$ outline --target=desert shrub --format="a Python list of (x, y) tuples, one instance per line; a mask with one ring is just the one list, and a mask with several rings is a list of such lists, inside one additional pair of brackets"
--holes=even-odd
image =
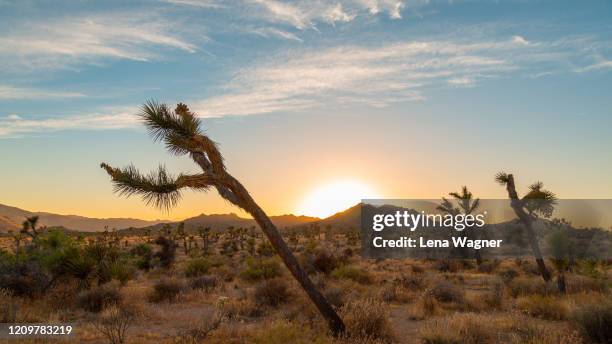
[(255, 288), (254, 295), (255, 301), (257, 304), (274, 307), (278, 306), (279, 304), (287, 302), (290, 296), (288, 285), (285, 281), (279, 278), (261, 281)]
[(106, 285), (89, 290), (83, 291), (77, 295), (76, 302), (77, 306), (87, 311), (95, 313), (101, 312), (101, 311), (110, 306), (115, 306), (120, 304), (122, 300), (121, 294), (117, 288)]
[(328, 274), (336, 268), (339, 264), (339, 259), (332, 254), (327, 250), (320, 250), (315, 253), (312, 260), (312, 264), (315, 270), (323, 273)]
[(141, 243), (132, 248), (129, 253), (133, 255), (132, 256), (136, 257), (135, 264), (136, 267), (141, 270), (148, 271), (153, 267), (153, 251), (150, 245)]
[(269, 242), (264, 240), (257, 246), (256, 251), (259, 256), (272, 257), (275, 255), (275, 251), (273, 247)]
[(264, 279), (271, 279), (277, 277), (281, 275), (281, 268), (279, 263), (274, 259), (258, 259), (248, 258), (246, 262), (247, 266), (240, 274), (241, 278), (245, 280), (252, 281), (256, 281)]
[(612, 343), (612, 301), (608, 300), (609, 301), (598, 303), (591, 303), (585, 304), (575, 309), (572, 315), (572, 318), (584, 337), (593, 343)]
[(423, 278), (418, 276), (407, 274), (405, 274), (400, 277), (395, 279), (394, 282), (397, 285), (408, 290), (421, 290), (424, 286), (424, 282)]
[(192, 278), (189, 282), (189, 287), (192, 289), (205, 290), (203, 291), (209, 292), (213, 290), (218, 284), (218, 279), (214, 276), (198, 276), (200, 277)]
[(337, 287), (332, 287), (325, 289), (323, 293), (324, 296), (333, 307), (339, 308), (343, 306), (345, 302), (344, 297), (344, 293), (342, 289)]
[(373, 340), (378, 340), (387, 343), (393, 342), (395, 338), (388, 318), (388, 311), (384, 304), (371, 299), (367, 299), (347, 303), (340, 309), (340, 314), (345, 324), (348, 336), (356, 340), (364, 339)]
[(127, 330), (131, 327), (137, 315), (132, 310), (121, 307), (111, 307), (103, 312), (97, 320), (93, 322), (94, 327), (106, 338), (109, 343), (114, 344), (123, 344), (127, 342)]
[(425, 272), (425, 270), (422, 266), (418, 265), (411, 265), (411, 268), (412, 272), (416, 274), (420, 274)]
[(153, 290), (149, 296), (149, 301), (154, 302), (172, 302), (177, 300), (183, 290), (183, 283), (177, 280), (173, 279), (164, 278), (156, 282), (153, 287)]
[(561, 299), (556, 297), (535, 295), (525, 297), (517, 299), (517, 306), (520, 310), (529, 315), (535, 317), (550, 320), (564, 320), (567, 316), (568, 309)]
[(449, 272), (454, 273), (460, 270), (462, 266), (460, 262), (455, 260), (447, 259), (440, 259), (439, 261), (438, 259), (434, 265), (435, 269), (441, 272)]
[(186, 266), (184, 272), (187, 277), (196, 277), (204, 275), (208, 272), (212, 265), (210, 261), (206, 258), (197, 258), (189, 261)]
[(222, 323), (225, 317), (225, 311), (218, 309), (212, 313), (207, 313), (204, 317), (200, 318), (196, 321), (189, 324), (187, 329), (179, 331), (177, 338), (173, 341), (176, 343), (192, 344), (208, 342), (206, 340), (210, 333), (218, 328)]
[(111, 278), (117, 280), (121, 285), (125, 285), (130, 280), (134, 278), (135, 272), (133, 266), (124, 261), (120, 261), (113, 263), (110, 267), (110, 274)]
[(515, 269), (509, 268), (508, 268), (498, 271), (497, 275), (503, 279), (504, 281), (509, 282), (513, 280), (515, 278), (519, 276), (519, 271), (518, 273)]
[(28, 296), (33, 297), (41, 294), (45, 291), (51, 280), (50, 276), (43, 269), (36, 261), (22, 261), (12, 257), (14, 259), (6, 260), (0, 263), (0, 289), (4, 289), (9, 291), (16, 296)]
[(499, 261), (484, 261), (479, 265), (478, 266), (478, 271), (482, 273), (491, 273), (496, 269), (499, 264)]
[(130, 249), (130, 253), (134, 256), (138, 256), (140, 257), (152, 255), (153, 251), (150, 245), (149, 245), (145, 243), (139, 243)]
[(263, 309), (256, 303), (252, 300), (248, 299), (232, 299), (224, 303), (224, 309), (225, 313), (229, 319), (236, 320), (242, 317), (251, 318), (255, 318), (259, 317), (263, 315)]
[(331, 276), (337, 279), (348, 279), (356, 282), (362, 284), (369, 284), (372, 282), (372, 278), (368, 272), (353, 266), (347, 265), (342, 265), (332, 271)]
[(462, 303), (465, 297), (465, 293), (462, 288), (449, 281), (445, 280), (439, 280), (430, 287), (427, 292), (431, 294), (437, 301), (442, 302), (449, 302)]
[(159, 261), (160, 266), (165, 268), (169, 268), (174, 263), (176, 256), (176, 243), (172, 240), (163, 236), (161, 236), (156, 239), (155, 243), (160, 246), (160, 251), (155, 253), (154, 257), (156, 257)]
[(513, 297), (533, 295), (547, 295), (555, 292), (552, 287), (546, 284), (542, 279), (543, 278), (532, 276), (534, 277), (518, 277), (509, 282), (508, 283), (508, 288), (510, 293)]

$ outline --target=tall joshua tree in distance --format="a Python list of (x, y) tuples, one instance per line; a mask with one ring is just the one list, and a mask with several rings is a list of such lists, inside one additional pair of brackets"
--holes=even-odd
[(185, 104), (178, 104), (175, 110), (171, 111), (165, 104), (150, 101), (143, 105), (140, 116), (155, 141), (163, 141), (170, 153), (178, 155), (189, 155), (204, 173), (191, 175), (183, 174), (173, 178), (162, 165), (156, 171), (144, 176), (132, 165), (124, 168), (114, 168), (105, 163), (100, 164), (111, 177), (117, 193), (124, 196), (139, 194), (147, 204), (152, 204), (159, 208), (168, 210), (177, 204), (181, 197), (180, 190), (186, 188), (203, 191), (213, 188), (226, 200), (248, 212), (256, 221), (284, 263), (326, 320), (333, 334), (338, 335), (345, 331), (345, 327), (341, 319), (329, 303), (317, 289), (292, 253), (267, 215), (252, 198), (246, 188), (235, 178), (226, 171), (222, 156), (214, 142), (201, 131), (199, 119), (188, 108)]
[(546, 218), (551, 216), (557, 200), (555, 194), (543, 188), (543, 184), (539, 182), (532, 184), (529, 188), (530, 191), (520, 200), (517, 192), (513, 175), (503, 172), (499, 172), (495, 178), (498, 183), (506, 187), (511, 202), (511, 206), (524, 227), (526, 231), (530, 245), (541, 275), (543, 279), (547, 282), (551, 279), (551, 275), (544, 262), (532, 223), (536, 219), (538, 214)]
[[(471, 214), (480, 206), (480, 198), (473, 199), (473, 193), (468, 190), (467, 186), (462, 186), (461, 193), (455, 192), (450, 192), (449, 196), (453, 197), (458, 203), (459, 207), (455, 207), (451, 201), (444, 197), (442, 197), (442, 203), (436, 208), (439, 210), (452, 215), (462, 214), (466, 215)], [(475, 250), (475, 255), (478, 265), (482, 264), (482, 257), (479, 250)]]

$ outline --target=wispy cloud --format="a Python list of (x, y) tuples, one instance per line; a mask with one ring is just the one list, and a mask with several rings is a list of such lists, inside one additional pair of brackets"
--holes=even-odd
[(74, 16), (18, 23), (10, 29), (0, 33), (0, 62), (3, 66), (0, 70), (10, 68), (14, 70), (21, 69), (60, 68), (69, 67), (79, 63), (98, 63), (102, 58), (125, 59), (144, 61), (158, 57), (159, 49), (163, 47), (191, 52), (196, 51), (196, 46), (173, 33), (172, 23), (163, 18), (131, 13), (107, 13), (102, 15), (88, 16)]
[(301, 42), (303, 42), (303, 40), (294, 34), (290, 32), (282, 30), (272, 27), (264, 27), (262, 28), (254, 28), (246, 29), (246, 33), (247, 32), (267, 38), (274, 37), (287, 40), (291, 40)]
[[(414, 41), (372, 46), (344, 46), (313, 52), (312, 50), (277, 56), (264, 63), (239, 70), (233, 80), (225, 85), (220, 95), (207, 98), (196, 104), (201, 116), (208, 117), (231, 115), (248, 115), (283, 111), (287, 112), (320, 106), (342, 106), (360, 103), (380, 107), (399, 102), (425, 99), (427, 88), (448, 86), (455, 87), (473, 87), (483, 80), (523, 72), (526, 77), (539, 73), (573, 72), (571, 65), (585, 53), (580, 50), (582, 40), (573, 41), (566, 39), (561, 42), (541, 42), (529, 41), (521, 36), (513, 36), (504, 40), (477, 42), (443, 41)], [(586, 69), (609, 68), (609, 62), (603, 61), (598, 64), (586, 67)]]
[[(274, 0), (244, 0), (248, 3), (252, 3), (259, 6), (263, 11), (254, 13), (271, 21), (288, 24), (300, 29), (315, 28), (317, 22), (332, 24), (339, 22), (350, 22), (358, 16), (366, 14), (371, 15), (377, 15), (385, 12), (391, 18), (396, 19), (400, 19), (402, 9), (406, 7), (406, 1), (400, 0), (341, 0), (332, 2), (320, 0), (298, 0), (289, 2)], [(413, 5), (420, 5), (428, 1), (413, 1)]]
[(185, 5), (204, 8), (208, 8), (215, 9), (224, 8), (227, 6), (225, 5), (219, 1), (213, 0), (162, 0), (162, 2), (164, 2), (179, 5)]
[(233, 81), (227, 85), (225, 94), (203, 100), (197, 106), (201, 116), (245, 115), (301, 109), (320, 105), (365, 103), (372, 106), (384, 106), (400, 101), (420, 100), (424, 98), (423, 91), (427, 87), (437, 83), (446, 83), (465, 86), (475, 84), (479, 79), (498, 75), (520, 67), (517, 61), (506, 59), (508, 52), (523, 48), (510, 40), (506, 41), (462, 44), (442, 41), (405, 42), (376, 46), (345, 46), (316, 52), (279, 56), (264, 64), (241, 70)]
[(88, 130), (117, 129), (133, 127), (139, 122), (136, 114), (137, 108), (131, 108), (111, 109), (104, 112), (61, 117), (46, 117), (48, 118), (26, 117), (13, 114), (4, 117), (0, 117), (0, 138), (11, 138), (33, 133), (46, 133), (64, 130), (84, 129)]
[(35, 99), (65, 98), (69, 98), (84, 97), (85, 95), (81, 93), (75, 92), (70, 92), (54, 91), (32, 88), (12, 87), (14, 86), (2, 85), (0, 83), (0, 100)]

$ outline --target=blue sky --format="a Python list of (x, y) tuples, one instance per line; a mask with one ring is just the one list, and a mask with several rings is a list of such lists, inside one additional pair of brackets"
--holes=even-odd
[(525, 184), (540, 178), (565, 198), (608, 198), (612, 196), (610, 147), (612, 63), (612, 3), (605, 1), (412, 1), (390, 0), (293, 1), (255, 0), (217, 1), (200, 0), (75, 2), (0, 1), (0, 155), (3, 159), (0, 202), (30, 209), (99, 216), (182, 217), (201, 212), (226, 212), (232, 208), (210, 195), (187, 195), (187, 204), (168, 215), (146, 208), (136, 200), (118, 200), (97, 165), (101, 160), (123, 165), (131, 161), (147, 170), (162, 161), (175, 171), (194, 169), (187, 161), (166, 156), (161, 146), (152, 144), (134, 116), (140, 104), (151, 98), (170, 103), (185, 102), (203, 118), (211, 136), (220, 143), (231, 169), (273, 213), (292, 212), (308, 190), (325, 180), (355, 178), (374, 186), (383, 196), (398, 198), (436, 197), (467, 183), (482, 197), (504, 196), (490, 177), (499, 169), (513, 170)]

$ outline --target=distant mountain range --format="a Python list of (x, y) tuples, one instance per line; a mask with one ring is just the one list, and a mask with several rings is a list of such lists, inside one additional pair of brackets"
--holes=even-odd
[(44, 212), (33, 212), (14, 207), (3, 205), (0, 204), (0, 232), (6, 232), (10, 230), (16, 231), (20, 229), (22, 224), (27, 217), (34, 216), (39, 216), (39, 226), (58, 227), (80, 231), (103, 231), (105, 227), (111, 228), (148, 227), (163, 222), (163, 220), (151, 221), (129, 218), (91, 218), (74, 215), (62, 215)]
[[(26, 217), (39, 216), (39, 226), (60, 227), (77, 231), (90, 232), (103, 231), (106, 227), (110, 229), (146, 228), (151, 229), (159, 229), (166, 223), (175, 225), (179, 222), (183, 222), (188, 230), (202, 226), (223, 229), (230, 226), (239, 227), (249, 227), (257, 225), (254, 220), (240, 217), (234, 213), (226, 214), (215, 214), (209, 215), (203, 214), (180, 221), (175, 222), (160, 220), (151, 221), (129, 218), (91, 218), (74, 215), (62, 215), (43, 212), (33, 212), (0, 204), (0, 233), (11, 231), (18, 231)], [(270, 216), (271, 220), (280, 228), (291, 227), (321, 220), (315, 217), (290, 215)]]
[[(0, 204), (0, 233), (5, 233), (10, 230), (18, 231), (26, 217), (39, 215), (39, 226), (62, 227), (66, 229), (85, 232), (103, 231), (106, 227), (119, 230), (126, 229), (141, 229), (160, 230), (166, 223), (174, 226), (180, 222), (184, 222), (186, 230), (194, 230), (200, 227), (210, 227), (216, 230), (221, 230), (231, 226), (236, 227), (250, 227), (257, 225), (253, 219), (243, 218), (234, 213), (226, 214), (203, 214), (175, 222), (160, 220), (151, 221), (129, 218), (91, 218), (74, 215), (61, 215), (44, 212), (33, 212)], [(570, 200), (562, 202), (558, 205), (555, 213), (557, 217), (569, 219), (578, 226), (599, 227), (607, 229), (612, 228), (612, 200), (598, 200), (589, 202), (581, 200)], [(316, 225), (323, 227), (330, 225), (337, 228), (356, 229), (360, 227), (361, 221), (361, 203), (324, 219), (290, 214), (270, 217), (273, 223), (280, 229)], [(515, 218), (512, 210), (508, 207), (506, 202), (486, 201), (481, 202), (489, 212), (490, 223), (507, 221)], [(436, 203), (427, 201), (412, 201), (403, 203), (401, 207), (386, 204), (380, 206), (389, 210), (418, 209), (430, 213), (438, 212)], [(502, 205), (498, 209), (492, 205)]]

